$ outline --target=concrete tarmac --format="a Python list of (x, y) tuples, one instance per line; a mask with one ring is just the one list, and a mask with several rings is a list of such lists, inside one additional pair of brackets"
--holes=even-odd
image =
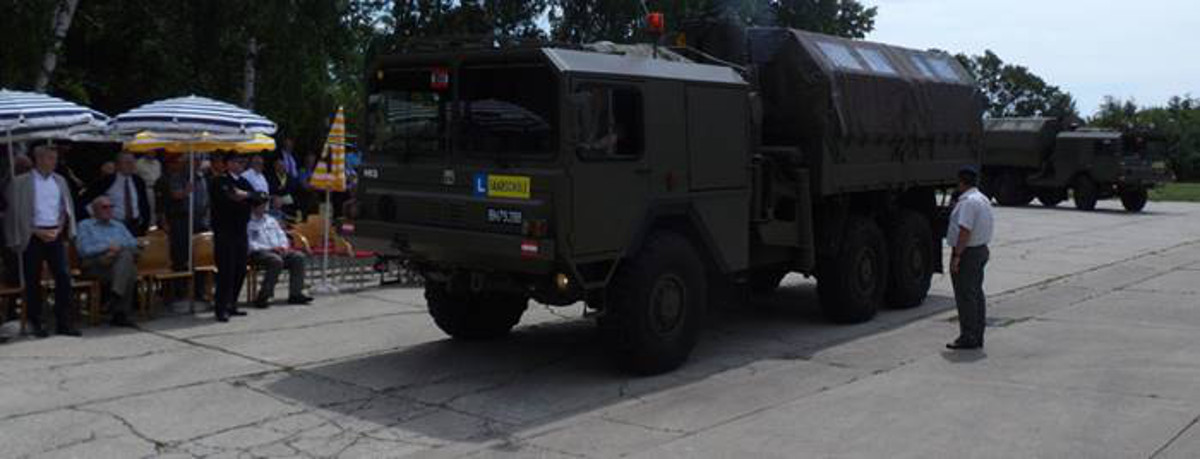
[[(942, 346), (958, 333), (948, 276), (937, 275), (931, 297), (919, 309), (885, 311), (866, 325), (837, 326), (820, 317), (813, 282), (793, 274), (779, 291), (744, 308), (719, 308), (687, 366), (664, 376), (636, 378), (617, 373), (601, 351), (593, 323), (582, 315), (582, 307), (552, 308), (534, 304), (509, 340), (487, 343), (452, 342), (431, 323), (419, 289), (377, 289), (323, 299), (308, 307), (279, 306), (219, 325), (207, 314), (161, 318), (143, 324), (140, 330), (89, 327), (81, 338), (17, 339), (0, 346), (0, 457), (634, 457), (1061, 458), (1200, 458), (1200, 204), (1150, 203), (1145, 214), (1124, 214), (1116, 201), (1103, 201), (1098, 212), (1033, 207), (996, 209), (996, 234), (986, 278), (990, 318), (985, 351), (949, 352)], [(8, 323), (0, 334), (13, 337), (16, 324)]]

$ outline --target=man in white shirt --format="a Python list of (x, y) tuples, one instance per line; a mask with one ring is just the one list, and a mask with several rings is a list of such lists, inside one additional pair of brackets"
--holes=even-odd
[[(54, 172), (58, 161), (58, 152), (53, 146), (39, 146), (33, 150), (35, 169), (12, 179), (6, 190), (9, 208), (4, 220), (5, 242), (13, 251), (23, 254), (24, 281), (27, 286), (38, 284), (42, 276), (42, 264), (48, 264), (55, 283), (55, 299), (54, 310), (57, 334), (80, 337), (80, 332), (74, 328), (71, 318), (73, 313), (72, 286), (67, 255), (67, 242), (76, 231), (73, 205), (66, 179)], [(43, 308), (41, 288), (26, 288), (25, 297), (33, 334), (38, 337), (49, 336), (42, 323)]]
[(99, 196), (107, 196), (113, 205), (113, 219), (122, 222), (134, 236), (144, 236), (148, 230), (152, 219), (150, 201), (147, 195), (146, 182), (137, 173), (135, 157), (130, 153), (122, 152), (116, 157), (116, 174), (102, 177), (87, 187), (81, 197), (81, 205), (88, 206)]
[(265, 195), (270, 193), (270, 188), (266, 175), (264, 174), (265, 164), (263, 157), (259, 154), (250, 159), (249, 166), (247, 170), (242, 173), (242, 178), (246, 179), (255, 190)]
[(977, 189), (979, 173), (975, 166), (965, 166), (958, 173), (958, 190), (960, 194), (954, 204), (947, 232), (947, 243), (953, 248), (951, 257), (950, 268), (960, 326), (960, 336), (953, 342), (946, 345), (951, 350), (983, 348), (986, 311), (986, 298), (983, 288), (984, 270), (989, 258), (988, 244), (992, 238), (993, 218), (990, 200)]
[(248, 226), (249, 261), (265, 271), (262, 287), (254, 305), (259, 308), (266, 308), (274, 292), (279, 275), (285, 266), (289, 271), (289, 295), (287, 300), (289, 304), (309, 304), (313, 299), (303, 294), (306, 256), (300, 251), (292, 249), (286, 234), (275, 219), (267, 214), (267, 203), (261, 203), (254, 207)]

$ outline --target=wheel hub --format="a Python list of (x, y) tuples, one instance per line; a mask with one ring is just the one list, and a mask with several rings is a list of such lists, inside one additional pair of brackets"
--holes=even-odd
[(667, 334), (679, 327), (685, 314), (686, 292), (683, 282), (680, 278), (674, 275), (665, 275), (656, 282), (652, 291), (650, 305), (651, 321), (655, 332), (659, 334)]

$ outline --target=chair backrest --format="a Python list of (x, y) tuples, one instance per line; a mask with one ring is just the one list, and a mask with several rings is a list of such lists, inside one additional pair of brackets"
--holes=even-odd
[(169, 249), (169, 242), (165, 232), (155, 231), (147, 234), (146, 236), (139, 238), (142, 248), (137, 261), (137, 266), (138, 270), (143, 272), (152, 271), (170, 271), (172, 266), (171, 263)]
[(193, 235), (192, 241), (192, 245), (194, 265), (198, 268), (215, 268), (215, 260), (213, 234), (209, 232)]
[[(293, 229), (296, 233), (302, 235), (308, 242), (312, 249), (321, 248), (324, 235), (325, 220), (323, 216), (315, 215), (310, 215), (305, 221), (295, 225)], [(337, 233), (336, 228), (329, 228), (329, 234), (330, 246), (338, 251), (352, 250), (348, 241), (346, 241)]]

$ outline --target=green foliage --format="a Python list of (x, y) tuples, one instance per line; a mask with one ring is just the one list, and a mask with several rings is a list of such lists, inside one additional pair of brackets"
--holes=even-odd
[[(278, 122), (285, 135), (294, 136), (305, 149), (319, 149), (327, 128), (327, 121), (338, 105), (347, 105), (352, 123), (361, 103), (362, 72), (365, 47), (373, 30), (372, 2), (341, 0), (248, 1), (234, 0), (127, 0), (112, 2), (81, 1), (48, 92), (115, 114), (154, 100), (197, 93), (236, 104), (242, 102), (244, 69), (249, 39), (254, 36), (261, 48), (256, 61), (257, 76), (255, 110)], [(33, 85), (40, 59), (48, 44), (55, 0), (6, 0), (3, 9), (14, 13), (0, 16), (3, 39), (0, 80), (4, 86), (28, 89)]]
[(1200, 183), (1180, 183), (1167, 183), (1155, 188), (1150, 191), (1150, 200), (1156, 201), (1200, 202)]
[(1022, 117), (1041, 116), (1062, 118), (1068, 120), (1076, 120), (1080, 119), (1074, 98), (1067, 92), (1056, 86), (1051, 85), (1024, 66), (1007, 64), (994, 52), (987, 50), (983, 55), (971, 56), (960, 54), (955, 56), (976, 79), (987, 100), (987, 114), (992, 117)]
[(1142, 132), (1163, 138), (1167, 143), (1167, 156), (1168, 164), (1179, 180), (1200, 180), (1200, 99), (1184, 96), (1176, 96), (1169, 100), (1166, 106), (1150, 107), (1140, 107), (1132, 100), (1121, 100), (1107, 96), (1095, 116), (1089, 119), (1089, 125), (1121, 130), (1125, 132)]
[[(734, 11), (749, 25), (790, 27), (846, 37), (861, 38), (873, 29), (877, 11), (876, 7), (867, 7), (857, 0), (664, 0), (647, 2), (649, 9), (664, 13), (669, 29), (691, 17), (723, 11)], [(645, 12), (638, 1), (618, 0), (550, 0), (549, 14), (552, 37), (557, 41), (577, 43), (605, 40), (619, 42), (645, 39), (643, 19)]]

